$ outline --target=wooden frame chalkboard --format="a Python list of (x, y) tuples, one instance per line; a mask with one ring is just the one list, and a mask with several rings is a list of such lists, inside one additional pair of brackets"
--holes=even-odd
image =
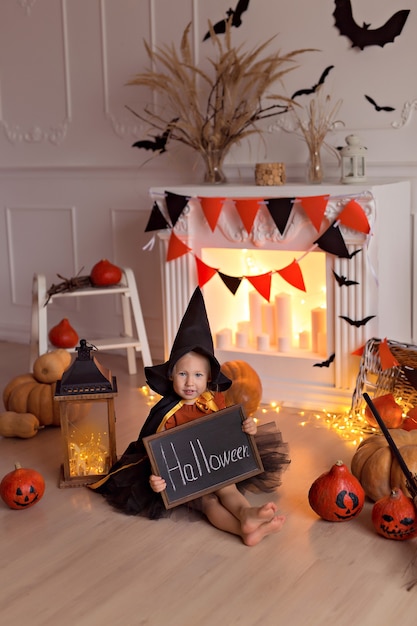
[(143, 439), (151, 464), (153, 473), (164, 478), (168, 487), (161, 493), (166, 509), (168, 509), (214, 491), (221, 487), (241, 481), (262, 472), (263, 467), (254, 438), (242, 432), (242, 422), (246, 417), (242, 405), (235, 405), (230, 407)]

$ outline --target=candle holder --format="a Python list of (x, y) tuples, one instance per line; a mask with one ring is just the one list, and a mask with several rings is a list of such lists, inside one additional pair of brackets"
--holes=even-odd
[(346, 137), (347, 145), (340, 149), (342, 170), (341, 178), (341, 182), (345, 184), (356, 183), (363, 182), (366, 178), (366, 148), (361, 143), (360, 138), (354, 135), (350, 135)]
[(118, 393), (116, 379), (108, 369), (102, 367), (91, 353), (95, 348), (82, 339), (76, 349), (78, 355), (74, 362), (64, 373), (61, 380), (57, 381), (54, 400), (59, 402), (59, 409), (64, 459), (62, 464), (59, 484), (60, 488), (84, 486), (94, 482), (107, 473), (116, 460), (115, 418), (114, 399)]

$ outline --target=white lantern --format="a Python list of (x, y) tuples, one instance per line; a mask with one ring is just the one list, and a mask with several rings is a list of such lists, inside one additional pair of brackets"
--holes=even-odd
[(366, 178), (366, 165), (365, 158), (367, 148), (363, 146), (359, 137), (354, 135), (350, 135), (346, 137), (346, 145), (341, 150), (341, 161), (342, 169), (341, 182), (346, 184), (363, 182)]

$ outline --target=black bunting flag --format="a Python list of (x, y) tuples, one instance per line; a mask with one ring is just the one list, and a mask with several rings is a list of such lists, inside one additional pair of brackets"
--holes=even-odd
[(175, 226), (177, 221), (188, 202), (189, 198), (181, 195), (166, 191), (165, 196), (166, 204), (168, 213), (171, 219), (172, 225)]
[(242, 281), (242, 277), (237, 277), (229, 276), (218, 271), (218, 274), (225, 285), (233, 295), (235, 295)]
[(347, 248), (340, 230), (334, 221), (333, 223), (314, 243), (318, 245), (322, 250), (330, 254), (332, 254), (341, 258), (350, 258), (349, 252)]
[(154, 202), (151, 213), (145, 231), (146, 232), (165, 229), (171, 227), (167, 221), (161, 212), (157, 202)]
[(287, 225), (293, 206), (295, 199), (294, 197), (282, 197), (280, 198), (270, 198), (265, 200), (266, 205), (271, 216), (281, 235), (283, 235)]

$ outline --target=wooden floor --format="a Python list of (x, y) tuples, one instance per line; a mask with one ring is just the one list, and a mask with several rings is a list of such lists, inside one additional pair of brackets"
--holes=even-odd
[[(371, 524), (371, 503), (367, 502), (359, 517), (349, 522), (332, 524), (319, 519), (309, 507), (307, 496), (311, 482), (340, 458), (348, 465), (355, 448), (310, 415), (302, 416), (294, 409), (275, 414), (270, 410), (261, 418), (266, 421), (276, 420), (290, 446), (292, 462), (276, 495), (279, 510), (288, 517), (282, 531), (252, 548), (245, 547), (238, 538), (218, 531), (202, 520), (193, 521), (189, 519), (152, 521), (123, 515), (112, 510), (101, 497), (85, 488), (59, 489), (57, 485), (61, 460), (60, 433), (56, 428), (44, 430), (30, 440), (0, 439), (0, 475), (13, 469), (15, 461), (40, 471), (46, 479), (46, 491), (42, 500), (30, 509), (15, 512), (0, 502), (0, 563), (1, 571), (0, 612), (1, 624), (9, 626), (140, 626), (201, 626), (263, 625), (362, 626), (397, 624), (413, 626), (417, 623), (417, 540), (394, 542), (376, 535)], [(125, 359), (114, 354), (100, 354), (99, 360), (117, 376), (119, 391), (116, 401), (118, 454), (136, 437), (148, 411), (145, 400), (137, 387), (143, 383), (143, 373), (129, 377)], [(0, 389), (14, 376), (28, 371), (28, 353), (26, 345), (0, 343)]]

